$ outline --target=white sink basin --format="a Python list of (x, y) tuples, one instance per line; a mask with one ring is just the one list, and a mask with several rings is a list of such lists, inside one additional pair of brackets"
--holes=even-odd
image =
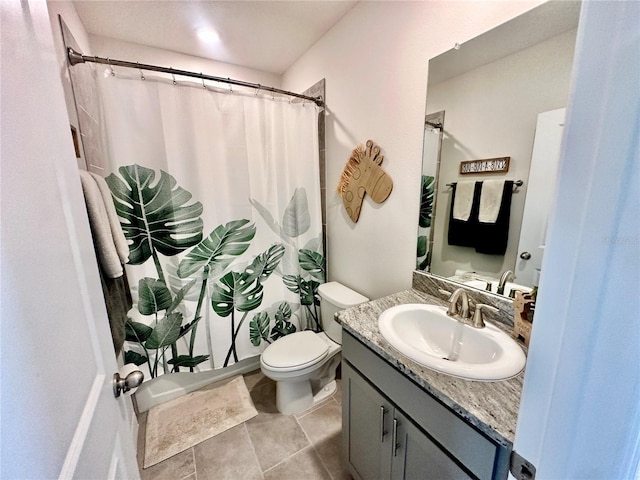
[[(464, 282), (464, 286), (465, 285), (494, 293), (497, 293), (498, 281), (494, 281), (490, 282), (491, 290), (486, 290), (487, 283), (486, 281), (478, 280), (471, 280)], [(504, 294), (502, 295), (508, 296), (513, 289), (522, 291), (526, 293), (531, 292), (533, 288), (511, 282), (507, 282), (505, 285)]]
[(507, 379), (516, 375), (524, 368), (526, 359), (523, 351), (515, 341), (500, 329), (488, 323), (484, 328), (476, 329), (448, 316), (445, 307), (423, 304), (405, 304), (388, 309), (380, 315), (378, 323), (380, 331), (385, 339), (399, 352), (421, 365), (443, 373), (467, 379), (490, 381)]

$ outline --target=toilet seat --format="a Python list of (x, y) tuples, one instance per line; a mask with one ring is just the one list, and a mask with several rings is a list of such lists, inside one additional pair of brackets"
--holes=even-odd
[(274, 371), (282, 372), (295, 371), (311, 366), (319, 362), (325, 358), (329, 351), (329, 346), (327, 342), (323, 340), (321, 336), (311, 331), (303, 331), (287, 335), (281, 338), (266, 348), (261, 357), (262, 363), (268, 368)]

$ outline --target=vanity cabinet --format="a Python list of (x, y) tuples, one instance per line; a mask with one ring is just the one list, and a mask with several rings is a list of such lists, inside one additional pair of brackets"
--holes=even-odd
[(507, 478), (510, 449), (493, 441), (467, 423), (458, 415), (408, 379), (359, 341), (347, 332), (343, 332), (343, 453), (352, 476), (357, 480), (391, 479), (395, 480), (434, 479), (500, 479)]

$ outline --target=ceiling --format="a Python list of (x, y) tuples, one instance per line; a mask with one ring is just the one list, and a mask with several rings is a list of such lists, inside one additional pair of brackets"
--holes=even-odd
[[(318, 0), (298, 1), (234, 1), (182, 0), (178, 1), (132, 0), (123, 1), (83, 0), (74, 2), (75, 7), (87, 31), (93, 34), (211, 59), (277, 74), (281, 74), (299, 58), (358, 2), (345, 0), (335, 1)], [(220, 41), (208, 43), (200, 40), (196, 32), (202, 28), (216, 29)]]

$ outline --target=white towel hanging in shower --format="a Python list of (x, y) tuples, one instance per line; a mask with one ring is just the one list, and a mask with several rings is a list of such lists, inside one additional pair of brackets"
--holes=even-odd
[(92, 234), (94, 239), (98, 260), (101, 264), (107, 277), (112, 278), (117, 278), (123, 276), (123, 269), (114, 242), (103, 198), (100, 192), (97, 184), (91, 175), (84, 170), (80, 170), (80, 177)]
[(109, 188), (103, 177), (90, 171), (89, 173), (96, 183), (103, 199), (115, 247), (122, 264), (126, 264), (128, 262), (129, 254), (129, 248), (128, 243), (122, 229), (113, 201)]

